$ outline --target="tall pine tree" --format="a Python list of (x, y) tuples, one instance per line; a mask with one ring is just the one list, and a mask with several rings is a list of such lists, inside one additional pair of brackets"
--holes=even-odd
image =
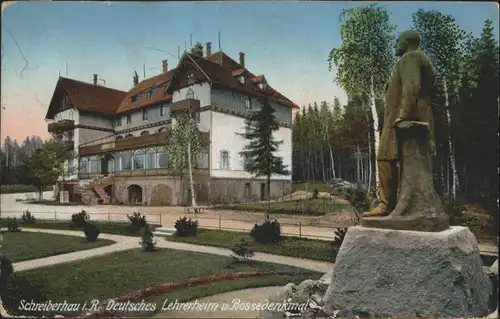
[[(266, 189), (268, 204), (270, 197), (271, 176), (276, 175), (287, 175), (291, 174), (283, 163), (283, 158), (275, 155), (283, 141), (276, 141), (273, 133), (279, 129), (279, 125), (274, 114), (275, 110), (272, 108), (267, 99), (262, 99), (260, 103), (262, 107), (258, 112), (253, 113), (251, 117), (245, 121), (245, 133), (239, 134), (246, 139), (247, 143), (240, 155), (244, 158), (245, 162), (244, 169), (248, 172), (257, 177), (261, 177), (265, 176), (267, 179), (267, 185)], [(266, 213), (266, 220), (269, 220), (269, 204)]]

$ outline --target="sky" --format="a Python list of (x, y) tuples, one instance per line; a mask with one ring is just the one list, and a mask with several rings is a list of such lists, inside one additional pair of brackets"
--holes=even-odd
[[(97, 73), (106, 86), (123, 90), (131, 89), (134, 69), (143, 79), (143, 65), (146, 65), (146, 78), (161, 73), (161, 60), (168, 59), (170, 68), (178, 63), (178, 51), (183, 52), (190, 44), (212, 42), (212, 52), (219, 51), (218, 32), (220, 32), (220, 48), (238, 62), (238, 52), (246, 52), (245, 62), (248, 69), (255, 74), (264, 74), (270, 85), (299, 105), (325, 100), (330, 101), (337, 96), (343, 104), (346, 100), (345, 93), (332, 81), (336, 73), (329, 71), (327, 59), (330, 50), (340, 45), (340, 13), (345, 9), (363, 5), (363, 2), (276, 2), (272, 1), (254, 2), (55, 2), (20, 2), (2, 8), (1, 43), (2, 52), (1, 73), (1, 140), (8, 136), (21, 142), (26, 136), (36, 135), (48, 138), (45, 115), (59, 75), (91, 83), (93, 74)], [(391, 13), (391, 22), (401, 31), (410, 28), (413, 12), (420, 8), (453, 15), (460, 27), (478, 37), (485, 19), (492, 19), (494, 27), (498, 25), (498, 6), (493, 2), (378, 2)]]

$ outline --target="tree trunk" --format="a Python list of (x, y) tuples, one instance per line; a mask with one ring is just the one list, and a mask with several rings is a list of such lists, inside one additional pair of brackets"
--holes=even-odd
[(270, 173), (267, 177), (267, 187), (266, 191), (267, 195), (267, 201), (266, 215), (265, 217), (267, 222), (270, 218), (269, 214), (270, 206), (270, 192), (271, 181), (271, 177)]
[[(373, 74), (371, 77), (371, 111), (373, 120), (374, 134), (374, 148), (375, 154), (377, 154), (379, 147), (379, 121), (378, 114), (376, 108), (374, 81)], [(375, 164), (375, 186), (378, 187), (379, 183), (378, 167)], [(378, 192), (376, 192), (377, 194), (377, 199), (378, 197)], [(368, 143), (371, 143), (370, 139)]]
[(196, 197), (194, 188), (193, 175), (192, 163), (191, 152), (191, 143), (189, 143), (187, 144), (188, 160), (188, 166), (190, 183), (191, 197), (191, 203), (193, 208), (196, 208)]
[(335, 165), (333, 153), (331, 145), (329, 145), (329, 152), (331, 164), (332, 174), (332, 178), (336, 178), (335, 167)]
[(372, 158), (371, 141), (371, 137), (370, 130), (368, 130), (368, 193), (370, 193), (371, 188), (372, 170)]
[(452, 198), (455, 199), (456, 195), (456, 190), (458, 186), (458, 178), (456, 170), (456, 165), (454, 153), (454, 149), (452, 141), (451, 126), (451, 118), (449, 108), (449, 99), (447, 81), (446, 77), (443, 77), (443, 83), (445, 99), (445, 106), (448, 128), (448, 146), (449, 158), (452, 177), (451, 175), (451, 190)]

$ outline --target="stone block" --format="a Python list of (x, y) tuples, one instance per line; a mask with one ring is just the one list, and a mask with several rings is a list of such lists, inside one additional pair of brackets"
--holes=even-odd
[(451, 227), (447, 230), (439, 232), (426, 232), (368, 228), (356, 226), (349, 229), (334, 265), (330, 284), (324, 298), (325, 308), (329, 313), (333, 309), (356, 313), (373, 314), (383, 317), (462, 317), (469, 316), (480, 317), (488, 314), (488, 300), (492, 292), (491, 283), (483, 269), (476, 237), (465, 227)]

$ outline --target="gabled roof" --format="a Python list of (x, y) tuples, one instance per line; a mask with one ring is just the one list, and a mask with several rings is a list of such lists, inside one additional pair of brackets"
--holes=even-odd
[(75, 80), (63, 77), (59, 77), (56, 87), (47, 111), (46, 118), (52, 118), (54, 114), (54, 109), (56, 106), (56, 98), (62, 98), (62, 91), (66, 91), (76, 110), (105, 114), (106, 115), (114, 115), (121, 102), (125, 96), (126, 92), (102, 86)]

